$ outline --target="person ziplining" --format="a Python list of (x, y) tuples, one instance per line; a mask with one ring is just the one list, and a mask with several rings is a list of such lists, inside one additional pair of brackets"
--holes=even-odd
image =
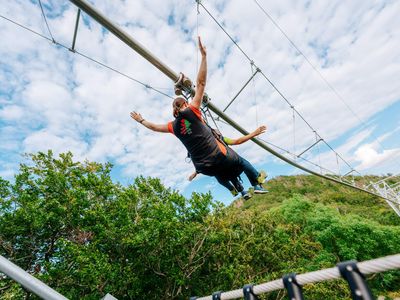
[(175, 120), (165, 124), (156, 124), (146, 120), (137, 112), (133, 111), (129, 114), (134, 120), (151, 130), (158, 132), (174, 134), (185, 146), (196, 169), (195, 173), (191, 175), (192, 179), (199, 173), (209, 176), (215, 177), (219, 183), (225, 187), (235, 196), (240, 193), (246, 201), (251, 197), (251, 193), (243, 187), (240, 181), (240, 174), (244, 172), (248, 178), (255, 193), (265, 193), (269, 192), (261, 185), (265, 182), (266, 174), (263, 170), (259, 172), (249, 162), (234, 151), (228, 145), (240, 144), (264, 132), (266, 127), (262, 126), (252, 133), (237, 139), (232, 139), (219, 137), (212, 128), (207, 125), (204, 121), (200, 110), (204, 95), (207, 75), (207, 58), (206, 47), (202, 45), (200, 37), (198, 37), (199, 50), (201, 54), (201, 61), (198, 73), (196, 89), (195, 93), (190, 103), (187, 103), (186, 99), (182, 97), (175, 98), (173, 102), (173, 115)]

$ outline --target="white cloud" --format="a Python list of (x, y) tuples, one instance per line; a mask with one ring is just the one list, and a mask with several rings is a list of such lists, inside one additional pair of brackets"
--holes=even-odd
[(0, 110), (0, 117), (1, 119), (9, 121), (16, 120), (20, 119), (23, 115), (23, 110), (21, 107), (14, 105), (10, 105), (6, 106)]
[[(18, 160), (21, 153), (52, 148), (56, 153), (72, 150), (77, 157), (101, 161), (111, 160), (121, 168), (124, 176), (130, 178), (140, 174), (161, 177), (164, 183), (183, 189), (188, 183), (186, 179), (194, 167), (184, 162), (186, 151), (175, 137), (151, 132), (132, 121), (129, 116), (130, 110), (137, 110), (147, 119), (161, 124), (171, 120), (171, 99), (148, 90), (126, 78), (36, 36), (0, 18), (0, 29), (4, 42), (0, 50), (0, 120), (3, 157), (0, 157), (3, 172), (10, 173), (3, 163), (12, 155), (13, 159)], [(400, 8), (400, 2), (389, 2), (383, 5), (374, 1), (329, 2), (285, 1), (273, 4), (261, 3), (362, 120), (366, 120), (400, 99), (400, 75), (399, 45), (400, 25), (396, 13)], [(207, 91), (216, 106), (223, 109), (251, 75), (251, 65), (202, 8), (198, 17), (195, 3), (172, 0), (141, 1), (93, 1), (94, 5), (176, 72), (182, 71), (195, 80), (198, 54), (196, 49), (197, 19), (199, 23), (198, 31), (207, 47), (209, 68)], [(359, 125), (359, 121), (321, 80), (318, 76), (254, 3), (237, 0), (204, 3), (246, 52), (325, 140), (334, 141)], [(316, 140), (313, 131), (296, 115), (294, 135), (292, 113), (285, 102), (259, 74), (227, 111), (228, 115), (245, 128), (252, 130), (263, 123), (269, 127), (263, 139), (299, 154)], [(76, 42), (77, 50), (128, 75), (172, 94), (172, 82), (152, 65), (83, 13)], [(392, 155), (397, 158), (396, 146), (387, 151), (365, 146), (365, 141), (377, 126), (373, 124), (344, 142), (337, 150), (348, 159), (366, 169)], [(54, 38), (68, 47), (71, 46), (77, 8), (73, 4), (44, 1), (49, 23)], [(0, 13), (47, 36), (49, 36), (37, 3), (18, 0), (1, 2)], [(263, 150), (251, 143), (234, 148), (250, 161), (258, 165), (277, 161)], [(241, 135), (227, 126), (221, 125), (224, 134), (233, 137)], [(335, 168), (335, 158), (329, 153), (327, 167)]]
[(372, 144), (367, 144), (359, 147), (355, 153), (355, 159), (361, 163), (356, 167), (362, 171), (367, 172), (372, 169), (376, 171), (377, 167), (383, 173), (388, 173), (393, 172), (398, 173), (398, 166), (392, 162), (396, 160), (400, 159), (400, 148), (394, 149), (385, 150), (380, 152), (375, 149)]

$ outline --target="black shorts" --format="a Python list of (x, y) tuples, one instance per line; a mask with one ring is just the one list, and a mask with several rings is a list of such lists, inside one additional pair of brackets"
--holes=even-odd
[(205, 175), (212, 176), (216, 176), (228, 178), (235, 177), (239, 176), (242, 173), (243, 169), (240, 164), (239, 155), (234, 151), (227, 146), (227, 155), (220, 153), (215, 157), (213, 159), (203, 163), (195, 163), (196, 171)]

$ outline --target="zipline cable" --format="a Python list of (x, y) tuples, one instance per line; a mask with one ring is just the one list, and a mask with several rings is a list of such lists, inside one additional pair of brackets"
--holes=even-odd
[[(310, 164), (319, 169), (320, 169), (324, 170), (327, 174), (327, 176), (336, 176), (340, 177), (340, 173), (336, 175), (336, 172), (326, 168), (321, 165), (311, 161), (302, 156), (298, 156), (294, 153), (273, 143), (266, 140), (260, 137), (258, 137), (254, 138), (277, 149), (283, 153), (284, 153), (290, 157), (295, 157), (296, 159), (298, 158), (305, 162)], [(231, 125), (220, 118), (218, 117), (217, 116), (216, 121), (217, 121), (229, 126)]]
[[(292, 109), (292, 113), (293, 129), (293, 153), (296, 153), (296, 131), (295, 114), (294, 109)], [(293, 158), (295, 162), (297, 156), (294, 154)]]
[(225, 33), (230, 39), (237, 47), (249, 61), (250, 62), (252, 62), (251, 58), (245, 53), (239, 45), (232, 37), (224, 28), (215, 18), (205, 7), (201, 2), (200, 0), (196, 0), (197, 3), (203, 7), (203, 8), (207, 13), (216, 23)]
[[(118, 26), (88, 2), (85, 0), (69, 0), (84, 11), (95, 20), (128, 46), (135, 51), (174, 82), (176, 82), (179, 78), (179, 74), (170, 68), (126, 32)], [(385, 197), (373, 191), (344, 182), (332, 177), (329, 177), (309, 169), (280, 154), (265, 144), (258, 140), (253, 138), (252, 141), (268, 152), (291, 165), (306, 172), (320, 177), (349, 187), (387, 200)], [(242, 127), (217, 107), (210, 101), (204, 103), (219, 117), (223, 119), (239, 132), (245, 135), (250, 134)], [(193, 92), (192, 87), (190, 92)]]
[[(267, 17), (278, 29), (285, 37), (289, 42), (296, 50), (305, 60), (319, 76), (328, 87), (347, 108), (359, 122), (362, 126), (362, 128), (367, 128), (367, 125), (350, 106), (333, 86), (318, 69), (299, 48), (279, 25), (263, 7), (259, 3), (257, 0), (253, 0), (256, 4), (262, 11)], [(375, 134), (371, 133), (380, 146), (382, 150), (386, 150), (385, 149)], [(395, 160), (396, 163), (399, 167), (400, 165), (397, 160)]]
[[(266, 140), (260, 137), (258, 137), (254, 138), (260, 141), (277, 149), (290, 157), (292, 157), (300, 159), (305, 162), (310, 164), (319, 169), (320, 169), (324, 170), (327, 174), (327, 176), (336, 176), (340, 177), (340, 173), (337, 174), (336, 172), (326, 168), (321, 165), (311, 161), (302, 156), (298, 156), (294, 153), (273, 143)], [(226, 125), (230, 126), (231, 125), (220, 118), (218, 117), (217, 116), (216, 121), (223, 123)]]
[[(255, 104), (256, 123), (257, 128), (259, 126), (258, 113), (258, 107), (257, 98), (256, 89), (255, 80), (255, 76), (252, 77), (253, 91), (253, 96)], [(254, 66), (254, 63), (251, 63), (251, 71), (252, 75), (259, 72), (257, 70), (257, 67)]]
[[(71, 53), (75, 53), (84, 58), (102, 66), (103, 67), (108, 69), (120, 75), (125, 77), (130, 80), (135, 82), (143, 86), (148, 89), (154, 90), (154, 91), (171, 99), (174, 99), (171, 96), (157, 89), (130, 76), (125, 74), (122, 72), (90, 57), (76, 50), (73, 50), (75, 51)], [(42, 38), (47, 40), (56, 45), (61, 47), (66, 50), (70, 51), (69, 47), (66, 46), (56, 41), (25, 26), (2, 15), (0, 15), (0, 17), (26, 30)]]
[[(317, 132), (311, 125), (302, 115), (291, 103), (287, 98), (278, 88), (269, 78), (262, 70), (258, 70), (267, 81), (284, 100), (307, 125), (313, 132)], [(201, 2), (198, 2), (203, 8), (207, 13), (229, 38), (237, 47), (250, 62), (254, 64), (254, 62), (239, 45), (218, 21), (207, 9)], [(344, 158), (340, 156), (340, 154), (336, 152), (333, 148), (329, 146), (329, 147), (334, 153), (338, 154), (345, 163), (352, 169), (354, 169)], [(326, 140), (325, 143), (327, 143)]]

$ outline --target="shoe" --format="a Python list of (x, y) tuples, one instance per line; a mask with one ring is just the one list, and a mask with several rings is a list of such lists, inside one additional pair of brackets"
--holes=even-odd
[(235, 189), (234, 189), (230, 191), (233, 196), (236, 197), (238, 195), (238, 191)]
[(264, 183), (268, 175), (267, 174), (265, 171), (261, 170), (257, 178), (257, 181), (260, 185)]
[(243, 199), (246, 200), (250, 199), (252, 197), (251, 193), (248, 193), (250, 192), (244, 190), (244, 191), (241, 192), (242, 196)]
[(256, 186), (254, 186), (254, 193), (259, 194), (264, 194), (269, 192), (269, 191), (262, 187), (258, 185)]

